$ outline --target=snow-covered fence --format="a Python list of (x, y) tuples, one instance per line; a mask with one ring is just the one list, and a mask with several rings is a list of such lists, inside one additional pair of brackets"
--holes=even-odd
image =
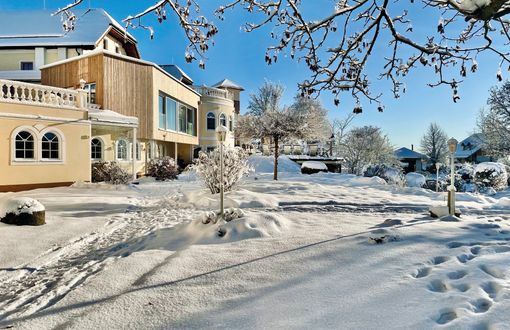
[(193, 88), (199, 93), (204, 96), (227, 99), (229, 100), (233, 100), (233, 93), (230, 92), (225, 90), (211, 87), (203, 86), (194, 86)]
[(81, 104), (79, 91), (75, 90), (44, 86), (35, 84), (0, 79), (0, 102), (25, 104), (36, 105), (42, 105), (61, 108), (80, 108)]

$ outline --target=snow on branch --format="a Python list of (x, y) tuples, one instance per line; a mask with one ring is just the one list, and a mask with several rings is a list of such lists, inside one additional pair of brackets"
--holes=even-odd
[[(379, 111), (384, 108), (380, 102), (382, 94), (374, 85), (375, 80), (385, 80), (391, 85), (392, 96), (397, 98), (406, 92), (405, 78), (411, 70), (423, 65), (435, 73), (437, 80), (428, 84), (432, 87), (445, 85), (451, 88), (453, 101), (457, 102), (460, 98), (459, 87), (467, 75), (478, 70), (477, 56), (482, 53), (491, 53), (499, 59), (494, 70), (498, 80), (502, 79), (504, 66), (510, 65), (510, 21), (504, 17), (510, 13), (510, 0), (423, 0), (404, 4), (400, 1), (380, 0), (335, 0), (330, 12), (319, 17), (309, 18), (310, 14), (301, 0), (231, 0), (216, 9), (215, 13), (220, 20), (225, 19), (226, 12), (237, 9), (248, 11), (259, 22), (243, 24), (244, 31), (250, 32), (266, 27), (271, 27), (272, 44), (266, 47), (265, 61), (269, 65), (276, 63), (281, 56), (288, 56), (306, 64), (310, 72), (309, 78), (298, 85), (303, 96), (316, 95), (329, 90), (335, 97), (335, 105), (340, 104), (340, 94), (347, 92), (357, 101), (356, 111), (360, 112), (362, 100), (377, 104)], [(166, 19), (165, 8), (169, 8), (175, 14), (189, 41), (185, 57), (188, 63), (200, 58), (200, 67), (204, 67), (205, 54), (218, 30), (216, 25), (200, 14), (200, 0), (160, 0), (143, 11), (124, 20), (127, 27), (141, 27), (153, 31), (152, 27), (143, 25), (141, 19), (150, 13), (155, 13), (160, 23)], [(419, 33), (414, 33), (412, 14), (421, 16)], [(82, 1), (77, 0), (60, 11), (66, 13)]]

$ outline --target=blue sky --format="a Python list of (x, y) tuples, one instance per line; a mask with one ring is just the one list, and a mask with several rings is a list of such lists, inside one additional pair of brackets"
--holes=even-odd
[[(309, 73), (305, 65), (281, 56), (276, 64), (269, 66), (264, 63), (265, 47), (271, 45), (270, 29), (249, 33), (242, 32), (240, 26), (247, 21), (253, 21), (254, 17), (240, 10), (226, 13), (226, 20), (222, 22), (214, 21), (219, 25), (220, 32), (215, 39), (215, 45), (207, 54), (206, 70), (198, 69), (197, 64), (184, 64), (184, 52), (187, 42), (182, 31), (175, 23), (174, 17), (160, 25), (152, 14), (143, 19), (143, 23), (155, 27), (155, 37), (152, 41), (145, 30), (130, 30), (137, 37), (143, 58), (161, 64), (176, 64), (182, 67), (194, 80), (196, 84), (212, 84), (224, 78), (228, 78), (244, 86), (246, 90), (241, 101), (243, 110), (247, 106), (249, 94), (255, 92), (265, 79), (286, 85), (286, 94), (283, 103), (290, 104), (297, 91), (297, 83), (307, 78)], [(469, 76), (459, 90), (461, 100), (457, 103), (452, 102), (451, 91), (448, 87), (429, 88), (426, 83), (435, 81), (431, 70), (418, 69), (410, 73), (406, 79), (407, 93), (398, 99), (393, 99), (389, 91), (390, 85), (386, 83), (375, 83), (385, 94), (382, 100), (387, 108), (384, 113), (377, 112), (376, 105), (364, 104), (364, 112), (353, 121), (356, 126), (373, 125), (381, 127), (396, 147), (405, 146), (410, 147), (413, 143), (416, 149), (427, 126), (432, 122), (436, 122), (446, 130), (447, 134), (460, 140), (476, 130), (476, 120), (479, 109), (485, 106), (489, 88), (496, 83), (495, 74), (497, 69), (494, 58), (488, 56), (478, 58), (480, 70), (475, 74)], [(156, 0), (84, 0), (82, 8), (88, 7), (89, 1), (92, 8), (103, 8), (119, 21), (128, 16), (138, 12), (153, 4)], [(0, 10), (13, 9), (42, 9), (45, 1), (47, 9), (53, 9), (71, 2), (71, 0), (0, 0)], [(422, 10), (422, 4), (411, 5), (408, 1), (404, 1), (406, 6), (414, 6), (416, 16), (413, 21), (414, 33), (418, 36), (422, 34), (425, 28), (434, 30), (439, 18), (439, 12)], [(331, 95), (325, 94), (320, 96), (320, 100), (329, 111), (330, 118), (342, 118), (352, 111), (354, 103), (347, 94), (342, 99), (339, 107), (334, 106)], [(309, 18), (328, 14), (332, 9), (333, 0), (317, 0), (308, 3), (307, 12)], [(378, 66), (378, 60), (382, 55), (377, 53), (385, 50), (386, 45), (382, 41), (374, 51), (373, 65)], [(207, 7), (203, 10), (212, 10), (221, 0), (207, 0)], [(374, 77), (378, 76), (378, 71), (374, 69), (368, 72)]]

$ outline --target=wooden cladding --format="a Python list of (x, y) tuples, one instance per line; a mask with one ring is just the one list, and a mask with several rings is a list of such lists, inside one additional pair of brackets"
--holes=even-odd
[(63, 64), (43, 69), (41, 77), (42, 84), (66, 88), (72, 87), (79, 88), (81, 78), (88, 83), (96, 83), (96, 102), (104, 109), (111, 110), (124, 115), (137, 117), (139, 121), (138, 137), (144, 139), (150, 139), (153, 134), (153, 105), (152, 66), (122, 58), (113, 57), (103, 53), (81, 58)]

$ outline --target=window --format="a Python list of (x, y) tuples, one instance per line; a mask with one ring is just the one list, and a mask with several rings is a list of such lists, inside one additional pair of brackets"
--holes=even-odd
[(216, 119), (214, 113), (210, 112), (207, 115), (207, 129), (210, 130), (214, 130), (216, 127)]
[(57, 135), (51, 132), (45, 133), (42, 139), (41, 149), (42, 153), (41, 158), (44, 159), (52, 160), (56, 160), (60, 159), (59, 152), (59, 139)]
[(33, 135), (29, 132), (25, 131), (21, 131), (16, 135), (15, 142), (15, 159), (34, 159), (34, 140)]
[(87, 102), (90, 104), (96, 104), (96, 84), (94, 83), (89, 83), (91, 84), (86, 84), (84, 90), (87, 91)]
[(108, 41), (107, 39), (103, 39), (103, 48), (104, 50), (108, 50)]
[(91, 140), (91, 157), (92, 159), (101, 160), (102, 158), (102, 143), (100, 139), (96, 138), (95, 138)]
[(127, 160), (128, 150), (128, 145), (126, 141), (124, 140), (118, 140), (117, 143), (117, 159), (120, 160)]
[(159, 97), (159, 128), (162, 129), (166, 129), (166, 110), (165, 97), (161, 95)]
[(119, 46), (116, 46), (115, 48), (115, 52), (118, 54), (120, 54), (120, 50)]
[(179, 131), (183, 133), (187, 133), (186, 124), (186, 113), (187, 115), (186, 107), (182, 105), (179, 108)]
[(188, 108), (187, 109), (187, 134), (194, 135), (195, 135), (194, 124), (194, 119), (195, 115), (194, 113), (194, 109)]
[(166, 130), (176, 130), (176, 116), (177, 102), (170, 98), (160, 93), (159, 100), (159, 128)]
[(34, 67), (33, 62), (20, 62), (20, 70), (24, 70), (22, 71), (29, 70), (34, 70)]
[(177, 104), (175, 101), (168, 97), (166, 97), (166, 111), (167, 115), (166, 122), (166, 128), (169, 130), (176, 130), (176, 114)]
[(229, 118), (229, 129), (232, 133), (233, 129), (233, 119), (231, 115)]
[(219, 120), (219, 124), (223, 126), (227, 127), (227, 123), (226, 116), (223, 112), (221, 115), (220, 113)]
[[(140, 143), (136, 143), (135, 148), (135, 154), (136, 160), (141, 160), (141, 155), (140, 150), (142, 150), (141, 145)], [(130, 143), (130, 148), (129, 153), (131, 157), (131, 159), (133, 159), (132, 155), (133, 151), (132, 147), (133, 145), (134, 144)]]

